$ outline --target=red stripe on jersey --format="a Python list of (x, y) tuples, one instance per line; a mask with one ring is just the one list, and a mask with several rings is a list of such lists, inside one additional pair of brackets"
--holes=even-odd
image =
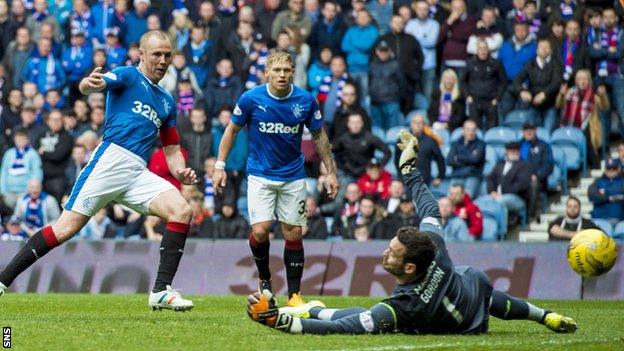
[(161, 141), (163, 146), (179, 144), (180, 138), (176, 127), (171, 127), (169, 128), (164, 128), (160, 130), (160, 135)]

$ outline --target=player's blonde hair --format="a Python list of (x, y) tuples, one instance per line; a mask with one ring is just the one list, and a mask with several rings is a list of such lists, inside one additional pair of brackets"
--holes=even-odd
[(275, 50), (277, 51), (273, 51), (268, 57), (267, 60), (266, 69), (270, 69), (274, 63), (289, 63), (292, 67), (294, 70), (294, 62), (292, 57), (288, 52)]

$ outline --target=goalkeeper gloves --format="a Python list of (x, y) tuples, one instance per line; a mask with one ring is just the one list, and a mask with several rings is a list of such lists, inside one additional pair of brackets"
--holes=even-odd
[(256, 292), (248, 296), (247, 301), (247, 314), (254, 321), (285, 332), (290, 332), (293, 321), (295, 317), (293, 317), (287, 314), (280, 314), (272, 294), (269, 290), (263, 290), (262, 293)]

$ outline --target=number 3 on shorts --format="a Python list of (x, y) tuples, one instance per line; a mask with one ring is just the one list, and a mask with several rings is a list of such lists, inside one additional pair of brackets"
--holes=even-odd
[(299, 215), (303, 215), (306, 211), (306, 201), (304, 200), (300, 200), (298, 204), (299, 211), (298, 212)]

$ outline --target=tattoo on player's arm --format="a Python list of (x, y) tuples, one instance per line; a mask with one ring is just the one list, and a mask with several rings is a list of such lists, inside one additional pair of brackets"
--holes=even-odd
[(334, 163), (332, 158), (331, 145), (326, 134), (323, 129), (322, 129), (312, 133), (315, 144), (317, 152), (322, 160), (326, 168), (329, 173), (335, 173)]

